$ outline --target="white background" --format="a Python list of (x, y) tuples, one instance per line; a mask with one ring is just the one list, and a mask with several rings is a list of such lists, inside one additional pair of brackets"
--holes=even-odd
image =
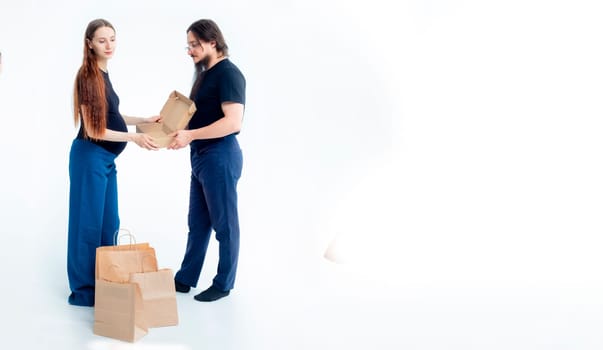
[[(239, 188), (242, 233), (240, 266), (236, 289), (229, 298), (211, 305), (195, 303), (189, 295), (179, 295), (181, 326), (152, 331), (136, 347), (151, 349), (193, 349), (205, 346), (217, 349), (305, 348), (480, 349), (600, 349), (603, 345), (602, 210), (603, 90), (602, 5), (595, 1), (442, 1), (317, 1), (202, 2), (198, 1), (0, 1), (0, 47), (3, 62), (0, 77), (0, 115), (4, 126), (2, 135), (1, 264), (4, 277), (2, 331), (10, 345), (97, 349), (127, 346), (91, 335), (92, 311), (67, 305), (66, 250), (69, 146), (76, 132), (71, 120), (72, 84), (82, 57), (84, 29), (90, 20), (103, 16), (116, 26), (118, 48), (108, 67), (124, 115), (156, 115), (172, 89), (188, 94), (194, 66), (184, 50), (187, 25), (200, 18), (213, 18), (224, 32), (233, 60), (247, 77), (247, 104), (243, 130), (239, 138), (244, 154), (244, 169)], [(185, 247), (189, 173), (188, 150), (148, 152), (131, 143), (117, 161), (121, 225), (156, 247), (160, 266), (177, 269)], [(334, 237), (347, 264), (334, 266), (321, 256)], [(214, 241), (198, 288), (205, 289), (215, 271), (216, 245)]]

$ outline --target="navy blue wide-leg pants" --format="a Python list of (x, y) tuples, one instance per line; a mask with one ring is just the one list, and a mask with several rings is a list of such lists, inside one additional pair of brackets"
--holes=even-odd
[(94, 306), (95, 266), (96, 247), (114, 244), (114, 234), (119, 228), (118, 201), (115, 159), (115, 155), (101, 147), (85, 140), (77, 139), (72, 142), (69, 166), (70, 185), (67, 266), (69, 285), (72, 292), (68, 300), (72, 305)]
[(235, 135), (230, 135), (208, 146), (198, 149), (191, 148), (191, 179), (188, 220), (189, 230), (186, 251), (180, 269), (174, 277), (177, 281), (186, 285), (196, 287), (205, 258), (210, 237), (213, 230), (219, 243), (219, 259), (217, 273), (213, 280), (213, 285), (220, 290), (227, 291), (233, 288), (237, 269), (239, 250), (239, 226), (237, 200), (237, 184), (242, 172), (242, 153)]

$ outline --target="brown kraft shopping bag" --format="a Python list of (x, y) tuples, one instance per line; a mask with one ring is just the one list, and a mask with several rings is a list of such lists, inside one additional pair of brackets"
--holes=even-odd
[(171, 269), (161, 269), (155, 272), (134, 273), (130, 274), (130, 282), (138, 285), (140, 289), (143, 303), (143, 316), (146, 324), (149, 328), (156, 327), (174, 326), (178, 324), (178, 316), (174, 280), (173, 274)]
[(110, 246), (104, 246), (96, 248), (96, 262), (95, 279), (123, 283), (128, 282), (130, 273), (158, 271), (156, 256), (154, 248), (150, 247), (148, 243), (140, 243), (138, 244), (129, 244)]
[(94, 334), (113, 338), (125, 341), (134, 342), (148, 333), (148, 327), (144, 322), (142, 298), (140, 289), (138, 285), (134, 283), (120, 283), (97, 280), (95, 288), (94, 325), (93, 330)]

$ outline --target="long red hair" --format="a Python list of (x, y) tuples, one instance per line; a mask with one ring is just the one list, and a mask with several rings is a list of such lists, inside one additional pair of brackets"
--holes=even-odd
[(97, 62), (97, 58), (94, 52), (90, 47), (89, 43), (93, 40), (96, 30), (102, 27), (108, 27), (115, 30), (111, 23), (103, 19), (96, 19), (89, 23), (85, 33), (83, 62), (76, 76), (73, 96), (74, 106), (74, 121), (77, 127), (81, 119), (83, 124), (85, 137), (97, 139), (104, 135), (106, 128), (106, 122), (107, 106), (105, 90), (105, 82)]

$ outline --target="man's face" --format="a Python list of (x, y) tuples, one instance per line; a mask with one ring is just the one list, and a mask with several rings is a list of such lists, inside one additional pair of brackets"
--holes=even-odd
[(211, 55), (214, 50), (211, 42), (204, 42), (197, 39), (192, 32), (188, 31), (187, 36), (188, 49), (187, 51), (193, 60), (195, 64), (201, 63), (206, 66), (209, 62)]

